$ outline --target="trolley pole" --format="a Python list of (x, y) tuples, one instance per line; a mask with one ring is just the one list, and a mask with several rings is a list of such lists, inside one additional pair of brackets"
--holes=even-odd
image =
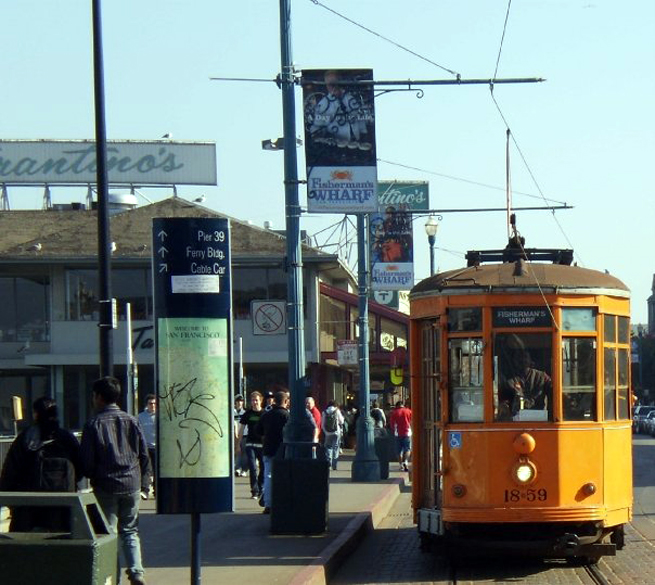
[(351, 476), (353, 481), (364, 482), (379, 481), (381, 476), (380, 463), (375, 453), (374, 436), (374, 425), (369, 406), (370, 398), (369, 343), (368, 296), (368, 280), (369, 276), (368, 261), (368, 224), (366, 214), (360, 213), (357, 216), (358, 246), (358, 276), (359, 332), (359, 414), (356, 431), (357, 443), (357, 451), (352, 465)]

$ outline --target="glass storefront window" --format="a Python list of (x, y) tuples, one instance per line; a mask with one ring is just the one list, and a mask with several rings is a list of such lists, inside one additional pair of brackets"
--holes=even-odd
[[(357, 307), (351, 306), (349, 311), (350, 315), (350, 326), (349, 331), (350, 335), (350, 339), (359, 339), (359, 311)], [(377, 336), (376, 321), (376, 316), (369, 311), (369, 347), (370, 351), (376, 351)]]
[(543, 421), (552, 420), (551, 333), (504, 333), (496, 335), (494, 342), (494, 405), (496, 421)]
[(320, 321), (319, 325), (320, 335), (320, 352), (336, 352), (336, 340), (347, 339), (346, 303), (323, 294), (320, 294)]
[(563, 421), (597, 421), (596, 410), (596, 340), (588, 338), (563, 338), (562, 343), (562, 365)]
[(449, 366), (450, 374), (449, 381), (450, 385), (449, 389), (450, 417), (451, 422), (482, 422), (484, 414), (483, 369), (482, 340), (478, 338), (469, 338), (465, 339), (449, 339)]
[(22, 275), (24, 276), (0, 277), (0, 329), (0, 342), (49, 341), (49, 296), (50, 292), (49, 277), (42, 275)]
[[(152, 319), (153, 314), (151, 270), (142, 268), (132, 269), (113, 269), (111, 275), (112, 296), (117, 300), (118, 319), (126, 319), (126, 303), (130, 303), (132, 320), (147, 320)], [(94, 321), (99, 319), (99, 284), (98, 271), (93, 269), (72, 269), (67, 271), (68, 289), (68, 320), (89, 320)]]
[(392, 351), (398, 347), (407, 347), (407, 327), (403, 324), (384, 318), (380, 318), (380, 351)]

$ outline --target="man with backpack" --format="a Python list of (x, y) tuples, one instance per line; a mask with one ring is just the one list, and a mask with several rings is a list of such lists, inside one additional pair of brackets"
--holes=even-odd
[(344, 418), (336, 402), (331, 400), (323, 413), (321, 427), (323, 431), (325, 439), (324, 445), (327, 458), (332, 470), (336, 470), (339, 453), (342, 431), (344, 423)]
[[(0, 491), (49, 492), (75, 492), (77, 483), (81, 475), (79, 445), (74, 435), (59, 426), (57, 407), (54, 400), (46, 396), (36, 400), (33, 405), (34, 424), (19, 434), (7, 453), (0, 478)], [(34, 530), (43, 530), (55, 532), (66, 532), (70, 530), (70, 519), (65, 510), (55, 507), (21, 507), (13, 510), (9, 529), (13, 532), (28, 532)]]
[(84, 473), (90, 480), (95, 496), (112, 528), (118, 532), (121, 551), (125, 561), (128, 578), (132, 585), (145, 585), (138, 526), (140, 494), (149, 488), (149, 455), (144, 434), (136, 418), (121, 410), (117, 404), (121, 394), (120, 382), (116, 378), (107, 376), (95, 381), (92, 388), (94, 406), (97, 413), (84, 427), (81, 444), (81, 454)]

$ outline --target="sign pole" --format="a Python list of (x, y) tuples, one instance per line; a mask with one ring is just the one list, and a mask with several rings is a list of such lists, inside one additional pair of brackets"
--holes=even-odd
[(351, 472), (352, 480), (358, 482), (379, 481), (381, 476), (380, 464), (375, 452), (374, 439), (374, 423), (370, 413), (369, 331), (368, 306), (368, 229), (366, 220), (367, 214), (360, 212), (357, 216), (358, 248), (358, 279), (359, 323), (359, 363), (360, 367), (359, 390), (359, 415), (357, 423), (357, 449)]
[[(305, 416), (305, 347), (304, 340), (302, 259), (300, 237), (300, 208), (299, 199), (296, 142), (295, 83), (292, 59), (291, 28), (291, 13), (290, 0), (280, 0), (281, 75), (280, 82), (282, 93), (284, 150), (284, 172), (286, 219), (286, 267), (288, 272), (287, 287), (288, 306), (287, 310), (288, 336), (288, 357), (289, 367), (288, 384), (291, 396), (290, 418), (284, 429), (284, 440), (287, 445), (286, 453), (288, 458), (299, 458), (303, 456), (297, 447), (297, 443), (312, 440), (313, 430), (311, 423)], [(306, 455), (311, 457), (311, 449)]]
[(201, 517), (200, 513), (195, 512), (191, 514), (191, 554), (192, 558), (191, 569), (191, 585), (200, 585), (201, 581)]

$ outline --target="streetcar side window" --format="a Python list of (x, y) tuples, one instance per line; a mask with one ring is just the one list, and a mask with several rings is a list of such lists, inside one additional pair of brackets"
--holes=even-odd
[(495, 335), (494, 344), (494, 408), (496, 421), (545, 421), (552, 420), (552, 357), (551, 353), (552, 339), (550, 333), (504, 333)]
[(616, 420), (616, 349), (606, 347), (604, 350), (604, 400), (605, 420)]
[(597, 421), (596, 406), (596, 340), (591, 338), (571, 338), (562, 338), (562, 384), (563, 406), (563, 421)]
[(481, 338), (449, 339), (449, 392), (450, 418), (451, 422), (482, 422), (484, 414), (483, 383), (483, 357), (482, 353), (483, 345)]

